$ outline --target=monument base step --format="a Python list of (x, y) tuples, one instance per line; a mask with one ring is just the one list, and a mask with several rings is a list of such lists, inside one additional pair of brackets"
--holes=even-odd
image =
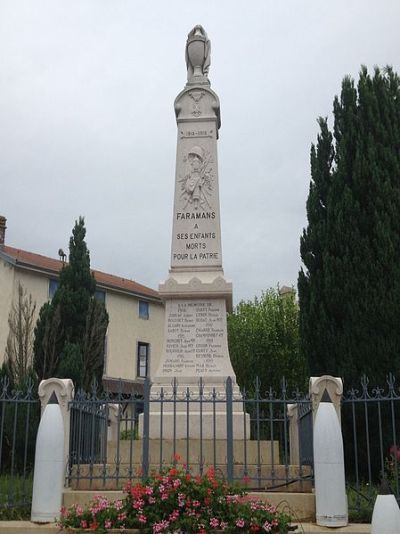
[[(260, 469), (255, 465), (248, 464), (245, 477), (243, 465), (234, 464), (233, 469), (234, 481), (244, 488), (293, 493), (298, 492), (310, 493), (312, 490), (311, 469), (307, 467), (276, 465), (262, 465)], [(110, 464), (81, 465), (72, 467), (70, 481), (70, 487), (75, 490), (94, 490), (101, 491), (122, 489), (130, 480), (140, 478), (142, 464), (120, 463), (117, 470), (116, 465)], [(217, 476), (227, 479), (227, 467), (225, 463), (215, 465)], [(190, 465), (190, 473), (195, 476), (200, 473), (198, 465)], [(149, 473), (159, 471), (159, 464), (150, 464)], [(202, 473), (206, 473), (206, 467)]]
[[(315, 495), (312, 493), (294, 493), (272, 492), (249, 492), (249, 498), (256, 499), (271, 503), (282, 511), (292, 514), (297, 522), (309, 521), (310, 522), (315, 521)], [(78, 504), (82, 506), (88, 505), (91, 500), (100, 493), (99, 491), (89, 490), (79, 490), (65, 489), (63, 495), (63, 505), (68, 507), (74, 504)], [(101, 495), (105, 496), (111, 501), (123, 498), (124, 495), (122, 491), (101, 491)]]
[[(149, 463), (160, 463), (161, 454), (162, 464), (167, 466), (173, 463), (179, 457), (178, 463), (187, 465), (200, 464), (200, 460), (206, 466), (226, 463), (227, 453), (227, 444), (226, 439), (217, 440), (207, 439), (196, 439), (192, 438), (188, 440), (184, 439), (149, 439)], [(272, 441), (233, 440), (233, 464), (279, 464), (281, 461), (279, 457), (279, 444), (278, 440)], [(132, 440), (109, 441), (107, 447), (107, 453), (108, 463), (114, 462), (129, 463), (138, 463), (142, 462), (143, 440)]]
[[(33, 523), (29, 521), (0, 521), (0, 534), (60, 534), (60, 528), (54, 523), (43, 525)], [(371, 524), (351, 524), (346, 527), (334, 529), (334, 534), (370, 534), (371, 530)], [(298, 532), (306, 534), (323, 534), (332, 533), (332, 529), (317, 526), (315, 524), (296, 521), (293, 525), (298, 525), (299, 529)]]

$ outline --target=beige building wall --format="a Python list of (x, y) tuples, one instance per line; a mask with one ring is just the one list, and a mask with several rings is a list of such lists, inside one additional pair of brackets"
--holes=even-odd
[[(149, 302), (149, 320), (139, 318), (139, 298), (97, 285), (97, 288), (106, 292), (105, 304), (109, 315), (109, 323), (107, 337), (105, 375), (112, 378), (135, 379), (137, 375), (137, 358), (138, 342), (148, 343), (150, 347), (148, 375), (152, 377), (161, 356), (163, 338), (164, 316), (164, 308), (161, 303), (149, 301), (145, 296), (142, 301)], [(8, 317), (13, 300), (17, 298), (18, 292), (18, 283), (20, 282), (36, 303), (36, 318), (38, 317), (41, 306), (49, 299), (49, 280), (56, 277), (40, 272), (16, 268), (0, 259), (0, 365), (4, 360), (5, 350), (8, 334)]]
[[(163, 304), (149, 301), (149, 320), (139, 318), (139, 298), (129, 296), (114, 292), (106, 291), (106, 307), (109, 314), (109, 325), (107, 335), (107, 358), (105, 374), (110, 377), (133, 380), (137, 377), (137, 358), (138, 342), (149, 343), (150, 347), (149, 362), (149, 376), (153, 376), (161, 355), (163, 339), (164, 317), (164, 309)], [(118, 358), (113, 357), (118, 354)]]
[(14, 285), (14, 267), (0, 258), (0, 366), (4, 360), (5, 351), (9, 328), (8, 327), (8, 318), (11, 307), (13, 297)]
[(35, 316), (35, 323), (38, 317), (40, 309), (44, 303), (48, 300), (48, 292), (49, 278), (43, 274), (33, 271), (21, 270), (0, 260), (0, 333), (0, 366), (4, 360), (6, 344), (9, 330), (8, 325), (8, 317), (11, 309), (12, 303), (17, 301), (18, 297), (18, 284), (21, 283), (28, 296), (32, 295), (33, 302), (36, 303)]

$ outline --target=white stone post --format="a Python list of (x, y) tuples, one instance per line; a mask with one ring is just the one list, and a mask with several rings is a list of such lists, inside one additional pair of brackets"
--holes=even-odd
[(74, 385), (71, 379), (49, 378), (51, 379), (42, 380), (39, 385), (38, 392), (39, 398), (41, 402), (41, 415), (43, 415), (44, 410), (53, 392), (55, 392), (61, 411), (64, 427), (64, 465), (67, 466), (69, 453), (70, 425), (70, 417), (69, 402), (73, 399), (74, 393)]
[(315, 418), (317, 410), (323, 394), (327, 390), (336, 412), (340, 423), (341, 423), (341, 402), (343, 394), (343, 383), (341, 378), (335, 377), (328, 375), (324, 375), (320, 377), (310, 377), (309, 384), (309, 393), (312, 404), (313, 418), (313, 423), (315, 423)]
[(119, 430), (120, 404), (108, 404), (108, 425), (107, 442), (116, 442), (120, 439), (119, 434)]
[(318, 526), (333, 527), (339, 527), (348, 525), (348, 509), (345, 482), (344, 455), (343, 442), (340, 421), (340, 406), (343, 389), (343, 384), (340, 378), (324, 375), (323, 377), (310, 377), (310, 395), (313, 412), (313, 438), (314, 476), (316, 503), (316, 521)]
[(288, 404), (287, 409), (287, 413), (289, 421), (289, 440), (290, 462), (291, 465), (300, 465), (299, 442), (299, 436), (298, 413), (298, 404)]

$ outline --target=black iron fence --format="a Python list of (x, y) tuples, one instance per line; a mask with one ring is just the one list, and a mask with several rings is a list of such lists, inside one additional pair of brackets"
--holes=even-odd
[(29, 514), (31, 504), (33, 472), (36, 436), (40, 418), (40, 402), (37, 396), (37, 392), (32, 382), (28, 383), (23, 390), (12, 389), (7, 378), (3, 377), (0, 382), (0, 516), (8, 517), (13, 515), (3, 512), (12, 510), (16, 511), (18, 516)]
[(343, 398), (341, 415), (345, 454), (346, 476), (349, 488), (349, 508), (358, 511), (364, 510), (367, 518), (371, 510), (380, 484), (383, 478), (387, 480), (398, 501), (400, 502), (399, 488), (400, 484), (400, 389), (396, 382), (395, 377), (390, 374), (384, 387), (371, 385), (367, 377), (363, 377), (358, 388), (352, 388)]
[[(145, 381), (140, 395), (122, 393), (96, 395), (95, 388), (88, 394), (78, 393), (70, 403), (70, 450), (66, 481), (73, 489), (113, 489), (122, 487), (126, 482), (145, 477), (152, 471), (161, 470), (171, 464), (178, 465), (192, 473), (204, 474), (210, 466), (225, 480), (240, 483), (248, 488), (277, 491), (311, 491), (313, 482), (312, 409), (309, 397), (296, 392), (290, 394), (283, 379), (280, 391), (267, 390), (256, 380), (252, 391), (242, 391), (229, 379), (218, 387), (209, 387), (202, 380), (190, 386), (180, 386), (176, 380), (162, 387), (152, 388), (149, 381)], [(360, 514), (361, 519), (369, 519), (380, 480), (385, 477), (400, 502), (400, 387), (390, 374), (384, 387), (371, 385), (364, 376), (358, 388), (353, 388), (343, 396), (341, 415), (350, 510)], [(32, 383), (22, 391), (13, 390), (5, 377), (0, 382), (0, 511), (19, 509), (30, 512), (35, 442), (40, 416), (40, 403)]]
[(97, 396), (94, 391), (89, 395), (78, 395), (71, 403), (71, 450), (68, 477), (70, 486), (81, 489), (103, 489), (120, 488), (128, 481), (147, 476), (151, 471), (160, 470), (171, 464), (178, 464), (193, 474), (203, 474), (210, 466), (227, 481), (240, 483), (251, 489), (286, 491), (312, 491), (312, 462), (307, 455), (307, 463), (300, 458), (298, 451), (301, 445), (291, 446), (288, 434), (293, 434), (298, 442), (299, 434), (293, 433), (290, 425), (298, 426), (298, 420), (289, 419), (288, 408), (294, 404), (304, 407), (303, 420), (310, 411), (310, 399), (297, 392), (289, 396), (284, 379), (279, 395), (270, 388), (265, 392), (257, 379), (252, 392), (243, 392), (229, 379), (218, 387), (210, 387), (203, 380), (189, 386), (181, 386), (176, 380), (162, 387), (151, 388), (149, 380), (145, 382), (142, 396), (119, 393)]

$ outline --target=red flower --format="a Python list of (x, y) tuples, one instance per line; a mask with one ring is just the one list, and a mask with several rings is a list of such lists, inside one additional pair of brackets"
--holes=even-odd
[(206, 475), (206, 476), (209, 480), (213, 480), (215, 476), (215, 471), (213, 467), (211, 467), (207, 470)]
[(145, 487), (139, 483), (134, 486), (131, 487), (130, 490), (131, 495), (136, 499), (139, 499), (145, 492)]
[(170, 475), (172, 476), (176, 476), (178, 472), (176, 468), (171, 468), (169, 472)]
[(191, 477), (192, 478), (190, 473), (187, 473), (185, 476), (186, 481), (189, 481), (187, 482), (191, 481)]
[(98, 529), (99, 525), (100, 524), (96, 522), (92, 522), (94, 523), (91, 523), (89, 529), (95, 531)]

